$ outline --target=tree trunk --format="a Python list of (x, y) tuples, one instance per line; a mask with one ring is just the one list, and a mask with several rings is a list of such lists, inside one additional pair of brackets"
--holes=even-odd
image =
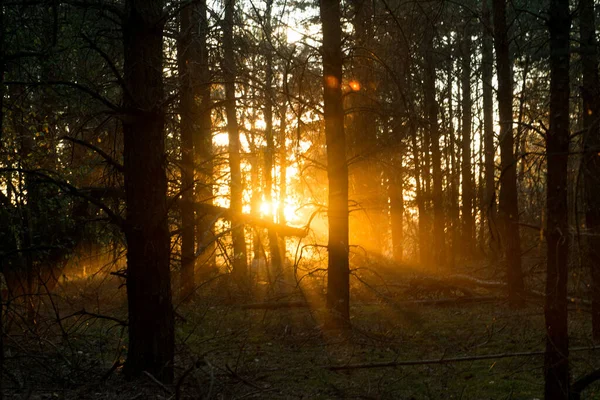
[(431, 140), (431, 158), (433, 177), (433, 194), (432, 198), (433, 214), (433, 257), (436, 267), (441, 268), (446, 264), (445, 259), (445, 235), (444, 228), (445, 224), (444, 217), (442, 187), (441, 154), (439, 143), (438, 106), (435, 87), (436, 79), (435, 67), (433, 58), (434, 52), (434, 30), (432, 26), (426, 33), (425, 64), (424, 99), (427, 109), (428, 129)]
[(598, 99), (600, 92), (598, 72), (598, 60), (595, 30), (594, 4), (593, 0), (580, 0), (580, 24), (581, 52), (583, 72), (583, 84), (582, 88), (583, 106), (584, 152), (585, 204), (585, 213), (586, 225), (589, 234), (587, 238), (587, 260), (591, 268), (592, 284), (592, 327), (594, 340), (600, 340), (600, 189), (600, 136), (600, 132), (598, 119), (600, 115), (600, 105)]
[(549, 13), (550, 49), (550, 126), (547, 137), (547, 274), (545, 311), (546, 333), (546, 351), (544, 368), (545, 374), (545, 400), (569, 399), (569, 365), (567, 292), (568, 274), (568, 207), (567, 203), (569, 134), (569, 49), (570, 14), (568, 0), (551, 0)]
[[(270, 213), (268, 217), (272, 220), (275, 218), (272, 212), (273, 208), (273, 162), (275, 150), (273, 132), (273, 99), (274, 95), (273, 88), (273, 53), (271, 47), (272, 33), (271, 16), (273, 0), (267, 0), (267, 6), (265, 14), (265, 36), (266, 74), (265, 107), (264, 114), (266, 126), (266, 141), (267, 146), (265, 156), (265, 169), (264, 173), (265, 177), (265, 199), (270, 209)], [(270, 259), (271, 257), (271, 267), (275, 278), (280, 274), (281, 266), (281, 257), (277, 234), (270, 229), (268, 232)]]
[(521, 306), (524, 301), (524, 285), (521, 266), (521, 251), (518, 220), (519, 218), (516, 179), (516, 164), (514, 156), (514, 144), (512, 123), (513, 117), (512, 103), (513, 99), (513, 90), (509, 50), (508, 33), (506, 22), (506, 0), (494, 0), (493, 7), (497, 73), (498, 77), (498, 98), (500, 125), (501, 174), (500, 181), (499, 210), (499, 218), (507, 272), (508, 295), (510, 305), (514, 307)]
[(170, 240), (167, 222), (167, 189), (164, 130), (165, 114), (163, 107), (163, 26), (164, 20), (162, 0), (127, 0), (123, 29), (124, 51), (124, 76), (127, 87), (124, 97), (124, 109), (131, 111), (123, 120), (124, 142), (124, 177), (127, 214), (125, 228), (125, 234), (128, 248), (127, 257), (127, 288), (129, 312), (129, 347), (125, 370), (128, 376), (137, 376), (146, 371), (163, 381), (170, 383), (173, 379), (174, 336), (174, 316), (172, 304), (169, 261), (170, 257)]
[(492, 258), (495, 257), (497, 249), (495, 245), (498, 238), (496, 230), (496, 209), (495, 186), (495, 155), (493, 121), (493, 53), (492, 30), (489, 0), (482, 0), (483, 4), (482, 10), (483, 18), (482, 63), (483, 116), (484, 120), (484, 137), (483, 141), (484, 151), (485, 189), (484, 198), (484, 207), (482, 211), (482, 223), (487, 223), (490, 235), (489, 245), (492, 252)]
[(197, 61), (197, 50), (194, 39), (196, 23), (192, 6), (187, 6), (181, 11), (180, 34), (178, 42), (178, 60), (180, 87), (180, 126), (182, 157), (181, 168), (181, 191), (182, 195), (181, 208), (181, 265), (180, 278), (181, 298), (185, 301), (191, 300), (195, 285), (195, 223), (193, 202), (194, 198), (194, 145), (193, 141), (196, 122), (199, 115), (198, 104), (194, 97), (195, 74), (192, 69)]
[(462, 205), (461, 209), (462, 215), (462, 245), (465, 251), (465, 255), (470, 256), (474, 253), (474, 230), (473, 207), (473, 185), (471, 159), (471, 142), (472, 110), (471, 87), (471, 40), (470, 23), (467, 21), (462, 39), (462, 51), (461, 58), (462, 70), (461, 75), (462, 97), (462, 164), (461, 168), (462, 176)]
[[(191, 72), (194, 76), (194, 98), (199, 103), (198, 116), (194, 138), (194, 157), (195, 171), (197, 176), (195, 184), (194, 197), (196, 201), (212, 204), (213, 192), (212, 188), (213, 180), (213, 156), (211, 128), (212, 124), (211, 115), (212, 106), (211, 101), (211, 81), (209, 65), (207, 38), (209, 31), (206, 0), (199, 0), (195, 9), (195, 17), (193, 21), (198, 27), (196, 52), (197, 60), (192, 66)], [(196, 263), (199, 269), (199, 276), (206, 275), (215, 265), (214, 252), (214, 244), (213, 240), (214, 230), (211, 217), (196, 213), (196, 239), (197, 247), (204, 250), (198, 256)]]
[[(230, 207), (234, 213), (242, 213), (242, 208), (243, 189), (242, 180), (239, 130), (236, 113), (235, 84), (236, 75), (235, 54), (233, 35), (233, 26), (235, 6), (235, 0), (225, 0), (225, 18), (223, 22), (223, 45), (224, 49), (223, 72), (225, 79), (225, 102), (229, 143), (228, 152), (231, 181), (230, 188)], [(247, 253), (244, 228), (238, 221), (232, 219), (233, 263), (233, 275), (242, 282), (247, 278)]]
[(349, 324), (349, 267), (348, 248), (349, 242), (348, 227), (348, 170), (345, 151), (346, 151), (344, 128), (344, 112), (342, 98), (342, 64), (340, 6), (339, 0), (321, 0), (320, 8), (323, 36), (323, 71), (325, 128), (327, 152), (327, 172), (329, 185), (328, 206), (329, 237), (328, 242), (328, 263), (327, 306), (330, 311), (330, 323), (334, 326), (345, 325)]
[(403, 260), (404, 246), (404, 198), (403, 188), (404, 172), (402, 156), (400, 153), (396, 158), (396, 168), (390, 177), (389, 185), (388, 187), (390, 203), (391, 230), (392, 236), (393, 260), (400, 264)]

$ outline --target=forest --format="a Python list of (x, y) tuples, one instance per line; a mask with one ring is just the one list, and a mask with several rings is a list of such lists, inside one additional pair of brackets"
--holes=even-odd
[(522, 399), (600, 399), (600, 92), (597, 28), (600, 3), (587, 0), (0, 0), (0, 399)]

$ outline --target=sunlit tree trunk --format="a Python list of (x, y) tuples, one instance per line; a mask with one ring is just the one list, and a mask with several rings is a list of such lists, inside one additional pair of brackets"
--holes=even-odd
[(547, 170), (547, 272), (545, 314), (546, 332), (546, 350), (544, 367), (545, 373), (545, 388), (544, 392), (546, 400), (569, 399), (569, 355), (567, 295), (568, 273), (568, 206), (567, 202), (569, 135), (569, 97), (570, 93), (569, 64), (569, 35), (571, 22), (568, 0), (551, 0), (549, 13), (550, 53), (550, 125), (546, 140)]
[(323, 45), (322, 50), (323, 60), (324, 111), (327, 152), (327, 172), (329, 185), (328, 218), (329, 227), (328, 254), (327, 306), (330, 311), (331, 323), (335, 325), (345, 325), (349, 323), (349, 275), (348, 200), (348, 170), (346, 158), (346, 146), (344, 130), (344, 112), (342, 98), (342, 63), (340, 7), (340, 0), (321, 0), (320, 11), (323, 35)]
[(521, 265), (521, 249), (518, 223), (519, 219), (516, 178), (516, 164), (514, 156), (513, 121), (512, 103), (513, 99), (513, 90), (508, 37), (508, 32), (506, 24), (506, 0), (494, 0), (493, 7), (497, 73), (498, 77), (498, 101), (500, 124), (501, 175), (500, 180), (499, 211), (499, 219), (505, 256), (507, 272), (507, 281), (509, 301), (512, 307), (523, 305), (523, 299), (524, 286)]
[(198, 62), (196, 44), (194, 40), (195, 30), (197, 23), (194, 19), (193, 6), (187, 6), (181, 11), (180, 32), (178, 43), (178, 61), (180, 85), (180, 125), (182, 160), (181, 165), (181, 191), (182, 195), (181, 210), (181, 267), (180, 278), (181, 298), (185, 301), (190, 300), (194, 290), (195, 282), (195, 245), (194, 188), (194, 146), (193, 141), (196, 122), (199, 116), (198, 104), (194, 97), (195, 74), (193, 72), (194, 64)]
[(444, 230), (445, 222), (443, 205), (441, 159), (441, 154), (439, 142), (438, 105), (436, 98), (436, 75), (433, 54), (434, 56), (434, 29), (432, 28), (427, 30), (426, 36), (425, 53), (425, 64), (424, 95), (425, 106), (427, 111), (428, 129), (431, 140), (431, 155), (433, 186), (432, 206), (433, 208), (433, 260), (438, 268), (442, 267), (446, 264), (445, 257), (445, 235)]
[(582, 88), (583, 106), (584, 152), (584, 161), (586, 226), (589, 232), (587, 239), (587, 261), (591, 267), (592, 285), (592, 326), (594, 340), (600, 340), (600, 189), (600, 130), (599, 126), (600, 106), (598, 99), (600, 95), (600, 88), (598, 74), (598, 57), (596, 39), (594, 5), (593, 0), (580, 0), (580, 24), (581, 52), (583, 72), (583, 84)]
[(462, 220), (462, 244), (465, 255), (472, 255), (474, 247), (473, 193), (473, 186), (471, 158), (472, 112), (471, 83), (471, 75), (472, 71), (471, 64), (471, 40), (470, 23), (466, 24), (462, 38), (461, 64), (462, 68), (461, 75), (462, 97), (462, 164), (461, 168), (462, 176), (462, 202), (461, 206)]
[[(392, 173), (389, 177), (388, 194), (390, 201), (390, 211), (393, 255), (394, 261), (400, 264), (403, 260), (404, 246), (404, 187), (404, 179), (403, 156), (400, 154), (395, 157), (393, 165), (395, 167)], [(400, 138), (400, 135), (395, 136)]]
[(170, 240), (167, 222), (167, 187), (165, 153), (163, 79), (163, 28), (164, 20), (162, 0), (127, 0), (123, 29), (124, 53), (124, 78), (126, 85), (124, 97), (124, 109), (131, 112), (123, 119), (124, 145), (124, 176), (127, 213), (126, 217), (125, 234), (128, 248), (127, 257), (127, 288), (129, 312), (129, 346), (125, 371), (130, 376), (137, 376), (146, 371), (162, 381), (169, 382), (173, 380), (174, 335), (174, 315), (172, 305), (170, 274)]
[[(223, 69), (225, 80), (225, 87), (227, 126), (229, 141), (228, 150), (231, 181), (230, 188), (230, 207), (234, 216), (242, 212), (242, 202), (243, 190), (241, 168), (240, 143), (238, 123), (236, 113), (235, 84), (236, 75), (235, 54), (233, 35), (233, 29), (235, 5), (235, 0), (225, 0), (225, 17), (223, 23), (223, 46), (224, 50)], [(245, 280), (247, 275), (247, 252), (245, 240), (244, 227), (236, 219), (232, 218), (233, 264), (233, 273), (239, 280)]]
[(428, 245), (427, 220), (424, 198), (421, 177), (421, 166), (417, 139), (418, 133), (414, 123), (410, 122), (409, 125), (411, 141), (411, 145), (413, 153), (414, 174), (415, 184), (416, 199), (418, 214), (418, 236), (419, 258), (421, 264), (426, 264), (429, 259), (428, 255), (429, 249)]

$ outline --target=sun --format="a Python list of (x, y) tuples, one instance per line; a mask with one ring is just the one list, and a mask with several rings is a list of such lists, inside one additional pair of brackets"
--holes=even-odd
[[(285, 203), (283, 212), (286, 222), (290, 222), (294, 223), (299, 221), (300, 217), (297, 212), (298, 207), (296, 205), (288, 203), (289, 197)], [(278, 213), (278, 204), (270, 202), (263, 200), (260, 205), (259, 210), (261, 217), (265, 217), (279, 214)]]

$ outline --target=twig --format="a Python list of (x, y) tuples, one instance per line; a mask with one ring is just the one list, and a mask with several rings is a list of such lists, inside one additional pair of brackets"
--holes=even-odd
[[(451, 358), (442, 358), (430, 360), (418, 360), (396, 361), (376, 363), (349, 364), (343, 365), (323, 366), (322, 368), (328, 369), (333, 371), (342, 370), (366, 369), (406, 366), (425, 365), (438, 364), (447, 364), (461, 362), (495, 359), (537, 356), (544, 355), (546, 351), (534, 351), (532, 352), (502, 353), (498, 354), (492, 354), (477, 356), (470, 356)], [(576, 348), (570, 350), (570, 352), (591, 351), (600, 349), (600, 345), (595, 347)]]
[(173, 394), (172, 391), (156, 378), (153, 375), (146, 371), (143, 371), (143, 374), (149, 378), (155, 383), (159, 386), (167, 393), (172, 395)]

